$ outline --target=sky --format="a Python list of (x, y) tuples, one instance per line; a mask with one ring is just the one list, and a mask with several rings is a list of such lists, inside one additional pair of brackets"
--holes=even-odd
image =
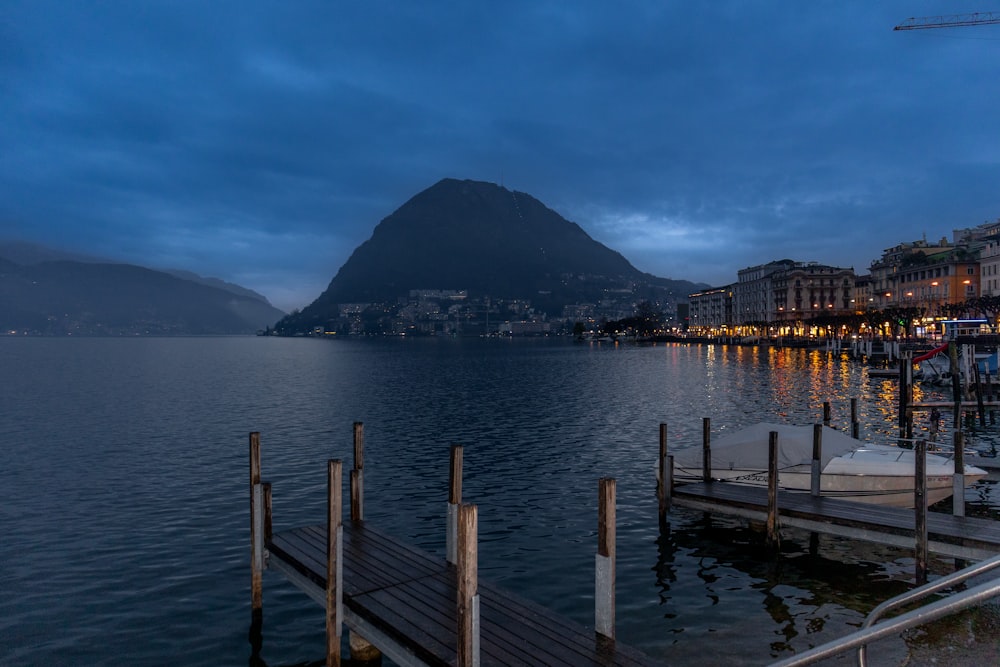
[(785, 258), (866, 270), (885, 248), (925, 238), (931, 242), (1000, 217), (1000, 25), (893, 32), (906, 18), (1000, 9), (948, 1), (574, 1), (434, 2), (105, 0), (88, 2), (5, 0), (0, 5), (0, 239), (26, 241), (153, 267), (186, 269), (256, 289), (285, 311), (309, 305), (382, 219), (443, 177), (484, 180), (532, 195), (641, 269), (662, 277), (719, 285), (736, 282), (738, 269)]

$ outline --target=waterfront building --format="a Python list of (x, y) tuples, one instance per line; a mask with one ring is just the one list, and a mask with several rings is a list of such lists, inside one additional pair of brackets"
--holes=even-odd
[(775, 315), (771, 320), (784, 328), (810, 327), (812, 320), (833, 316), (849, 315), (855, 313), (854, 296), (856, 278), (853, 268), (845, 268), (822, 265), (814, 262), (796, 264), (771, 275), (772, 298)]
[(751, 331), (775, 320), (776, 310), (772, 297), (772, 275), (780, 271), (793, 268), (797, 263), (788, 259), (745, 268), (738, 271), (738, 281), (733, 287), (733, 324), (739, 329), (738, 333), (760, 333)]
[(1000, 296), (1000, 235), (988, 238), (980, 253), (980, 296)]
[(881, 258), (873, 261), (870, 267), (872, 280), (873, 307), (880, 309), (901, 305), (904, 296), (901, 292), (901, 273), (927, 262), (927, 255), (945, 255), (956, 247), (943, 238), (937, 243), (928, 243), (925, 239), (901, 244), (884, 250)]
[(689, 295), (688, 314), (688, 329), (697, 335), (717, 335), (726, 333), (732, 322), (733, 298), (733, 285), (723, 287), (713, 288)]
[(738, 271), (739, 282), (733, 286), (733, 322), (739, 333), (761, 334), (763, 327), (777, 326), (785, 334), (804, 333), (810, 321), (823, 316), (851, 314), (856, 310), (853, 301), (856, 277), (853, 268), (834, 267), (813, 262), (800, 262), (789, 260), (780, 260), (748, 268)]
[(943, 239), (937, 244), (929, 244), (925, 241), (901, 244), (885, 251), (882, 258), (872, 263), (873, 291), (874, 301), (879, 309), (895, 307), (927, 309), (927, 315), (944, 315), (943, 309), (946, 305), (962, 303), (979, 295), (980, 276), (979, 249), (989, 246), (983, 237), (974, 238), (968, 234), (968, 230), (961, 230), (966, 234), (962, 237), (956, 231), (957, 244), (952, 244)]
[(870, 273), (856, 277), (855, 281), (852, 301), (854, 306), (854, 312), (860, 313), (868, 309), (874, 308), (873, 279)]

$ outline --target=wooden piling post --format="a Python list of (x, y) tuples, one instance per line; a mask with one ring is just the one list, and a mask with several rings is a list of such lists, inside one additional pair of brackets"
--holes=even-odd
[[(985, 382), (988, 402), (992, 403), (994, 400), (994, 387), (990, 369), (990, 360), (988, 359), (986, 363), (985, 374)], [(995, 409), (991, 408), (989, 411), (989, 421), (990, 425), (995, 425)], [(993, 356), (1000, 364), (1000, 350)]]
[(851, 437), (855, 439), (860, 439), (860, 422), (858, 412), (858, 401), (857, 397), (853, 397), (850, 399), (851, 419)]
[(904, 446), (906, 442), (906, 438), (908, 415), (910, 411), (910, 391), (907, 383), (910, 376), (908, 375), (906, 365), (902, 359), (899, 363), (898, 390), (898, 446)]
[(457, 619), (457, 667), (477, 667), (480, 663), (478, 574), (478, 537), (477, 506), (469, 504), (460, 504), (458, 508), (457, 603), (456, 615)]
[(962, 390), (957, 343), (951, 340), (948, 347), (949, 363), (949, 369), (952, 381), (953, 407), (953, 427), (955, 431), (962, 431)]
[(249, 437), (250, 463), (250, 501), (251, 529), (251, 584), (252, 612), (259, 613), (262, 609), (262, 574), (264, 567), (264, 494), (261, 482), (261, 460), (260, 437), (259, 432), (250, 432)]
[(462, 501), (463, 451), (463, 447), (459, 445), (452, 445), (450, 452), (449, 487), (449, 493), (446, 520), (446, 558), (449, 563), (458, 564), (458, 509)]
[(964, 462), (964, 433), (957, 431), (953, 433), (953, 447), (954, 451), (953, 464), (954, 468), (953, 475), (953, 515), (958, 516), (965, 516), (965, 497)]
[(811, 468), (811, 495), (818, 498), (821, 494), (822, 454), (822, 437), (823, 425), (816, 423), (813, 427), (813, 442)]
[(660, 422), (659, 427), (658, 481), (658, 506), (659, 522), (661, 526), (665, 523), (670, 504), (670, 497), (672, 490), (672, 470), (668, 466), (667, 443), (667, 424)]
[(708, 417), (703, 417), (703, 480), (706, 484), (712, 481), (712, 477), (711, 473), (712, 469), (711, 450), (710, 446), (711, 438), (711, 419)]
[(928, 547), (926, 477), (926, 442), (923, 438), (916, 441), (915, 452), (915, 471), (914, 476), (915, 484), (914, 497), (915, 519), (915, 555), (916, 581), (919, 586), (927, 582)]
[(772, 431), (769, 435), (768, 468), (768, 498), (767, 533), (767, 542), (772, 548), (777, 549), (780, 543), (778, 515), (778, 483), (779, 479), (778, 466), (778, 455), (779, 447), (777, 431)]
[(363, 474), (364, 468), (364, 428), (362, 422), (356, 420), (353, 424), (353, 453), (354, 457), (353, 468), (350, 474), (350, 498), (351, 518), (352, 522), (362, 521), (364, 517), (364, 478)]
[[(270, 482), (262, 482), (263, 496), (263, 511), (264, 515), (263, 526), (263, 534), (265, 545), (271, 540), (273, 535), (272, 514), (272, 486)], [(267, 564), (266, 551), (265, 551), (265, 568)]]
[(824, 401), (823, 406), (823, 422), (825, 426), (830, 426), (832, 417), (831, 403), (828, 401)]
[(595, 629), (599, 639), (603, 637), (614, 641), (615, 635), (615, 575), (616, 553), (616, 480), (612, 478), (601, 478), (599, 482), (598, 533), (598, 548), (595, 560)]
[(341, 644), (343, 617), (342, 597), (343, 593), (343, 570), (342, 483), (342, 461), (330, 459), (328, 464), (327, 543), (326, 598), (326, 663), (328, 667), (338, 667), (341, 663)]
[[(364, 426), (362, 421), (354, 421), (353, 426), (353, 466), (349, 477), (350, 493), (350, 517), (352, 522), (362, 522), (364, 518)], [(350, 659), (355, 662), (372, 662), (378, 660), (381, 656), (380, 650), (352, 629), (349, 633)]]
[(978, 363), (973, 356), (972, 364), (975, 386), (977, 405), (980, 422), (980, 426), (985, 429), (987, 425), (986, 423), (985, 404), (983, 386), (981, 380), (981, 376)]

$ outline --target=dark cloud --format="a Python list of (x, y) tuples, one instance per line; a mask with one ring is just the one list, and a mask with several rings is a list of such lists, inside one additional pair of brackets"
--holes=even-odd
[(888, 246), (997, 218), (1000, 142), (994, 119), (1000, 98), (1000, 27), (898, 33), (890, 28), (909, 16), (952, 13), (947, 2), (799, 3), (763, 7), (743, 2), (687, 3), (516, 2), (506, 3), (151, 2), (66, 3), (12, 0), (0, 6), (0, 234), (151, 264), (176, 266), (248, 284), (288, 309), (311, 301), (383, 216), (444, 176), (484, 179), (530, 192), (650, 273), (721, 284), (733, 280), (739, 268), (781, 257), (865, 267)]

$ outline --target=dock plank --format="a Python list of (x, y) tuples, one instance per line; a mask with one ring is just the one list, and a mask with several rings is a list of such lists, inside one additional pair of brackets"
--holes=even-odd
[[(344, 525), (344, 606), (361, 620), (398, 644), (421, 662), (432, 665), (455, 664), (457, 620), (456, 616), (457, 572), (454, 565), (359, 522)], [(487, 582), (479, 582), (481, 659), (484, 664), (526, 665), (650, 665), (655, 663), (638, 651), (617, 642), (599, 641), (594, 631), (558, 615), (536, 603), (518, 597)], [(326, 537), (325, 526), (309, 526), (276, 533), (267, 544), (269, 555), (294, 568), (311, 585), (325, 590)]]

